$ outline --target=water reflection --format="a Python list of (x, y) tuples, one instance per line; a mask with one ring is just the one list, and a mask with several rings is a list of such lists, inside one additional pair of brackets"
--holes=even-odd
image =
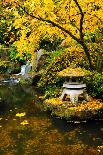
[[(46, 113), (42, 112), (40, 108), (40, 102), (38, 98), (38, 96), (35, 90), (31, 88), (26, 88), (30, 90), (25, 92), (20, 86), (12, 86), (12, 87), (5, 85), (7, 86), (0, 86), (0, 98), (2, 98), (6, 105), (3, 112), (0, 116), (0, 155), (88, 155), (102, 155), (103, 153), (103, 146), (102, 148), (103, 142), (102, 136), (103, 132), (103, 126), (102, 122), (91, 122), (79, 124), (75, 124), (68, 122), (68, 124), (65, 120), (61, 120), (57, 118), (54, 118)], [(25, 124), (26, 120), (29, 123)], [(21, 115), (21, 117), (17, 117)], [(25, 113), (25, 115), (22, 114)]]

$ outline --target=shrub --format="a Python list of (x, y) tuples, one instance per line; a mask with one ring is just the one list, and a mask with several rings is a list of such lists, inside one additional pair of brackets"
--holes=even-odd
[(68, 50), (66, 51), (62, 49), (61, 50), (55, 51), (52, 53), (51, 52), (49, 56), (46, 60), (45, 66), (40, 80), (38, 84), (39, 87), (43, 87), (45, 88), (49, 85), (60, 85), (63, 80), (59, 77), (58, 77), (57, 73), (62, 70), (68, 67), (72, 62), (76, 62), (75, 60), (76, 58), (73, 54), (72, 56)]
[(10, 60), (15, 61), (16, 60), (17, 61), (22, 65), (24, 65), (26, 62), (27, 57), (29, 59), (31, 59), (31, 54), (29, 53), (23, 53), (23, 55), (21, 56), (18, 55), (18, 52), (15, 46), (13, 45), (12, 44), (9, 48), (9, 56)]
[(103, 71), (102, 73), (94, 72), (93, 71), (92, 76), (85, 78), (85, 81), (87, 85), (87, 89), (90, 94), (95, 97), (97, 97), (103, 99)]
[(13, 45), (12, 44), (9, 48), (9, 56), (11, 60), (15, 60), (17, 56), (17, 52), (18, 53), (15, 46)]
[(48, 98), (50, 98), (55, 97), (53, 98), (58, 97), (60, 96), (62, 91), (61, 87), (56, 87), (56, 85), (48, 85), (47, 89), (46, 87), (45, 96), (43, 97)]
[(7, 72), (9, 63), (8, 61), (2, 61), (0, 58), (0, 73), (4, 73)]

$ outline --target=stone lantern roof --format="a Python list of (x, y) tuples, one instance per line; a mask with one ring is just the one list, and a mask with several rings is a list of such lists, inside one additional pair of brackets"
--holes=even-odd
[(76, 77), (83, 77), (88, 75), (89, 73), (90, 75), (90, 71), (85, 70), (87, 69), (83, 69), (80, 67), (67, 67), (67, 68), (63, 70), (58, 73), (58, 76), (63, 77), (71, 77), (69, 78)]

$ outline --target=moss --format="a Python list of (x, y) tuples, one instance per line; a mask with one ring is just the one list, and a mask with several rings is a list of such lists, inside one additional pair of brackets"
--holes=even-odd
[[(47, 110), (51, 110), (52, 114), (62, 118), (69, 119), (77, 118), (81, 120), (84, 119), (88, 119), (95, 118), (97, 115), (101, 117), (103, 116), (103, 102), (99, 100), (95, 99), (92, 98), (91, 101), (88, 102), (84, 104), (85, 103), (78, 103), (78, 105), (76, 106), (69, 101), (62, 101), (58, 98), (52, 98), (50, 99), (46, 99), (44, 102), (44, 109)], [(101, 116), (100, 114), (101, 112)]]

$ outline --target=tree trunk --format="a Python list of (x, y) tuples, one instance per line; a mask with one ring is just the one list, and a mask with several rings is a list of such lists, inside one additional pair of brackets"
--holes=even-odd
[(91, 70), (93, 70), (94, 69), (91, 58), (88, 47), (86, 45), (83, 40), (82, 42), (81, 40), (81, 44), (85, 53), (85, 54), (87, 57), (90, 69)]

